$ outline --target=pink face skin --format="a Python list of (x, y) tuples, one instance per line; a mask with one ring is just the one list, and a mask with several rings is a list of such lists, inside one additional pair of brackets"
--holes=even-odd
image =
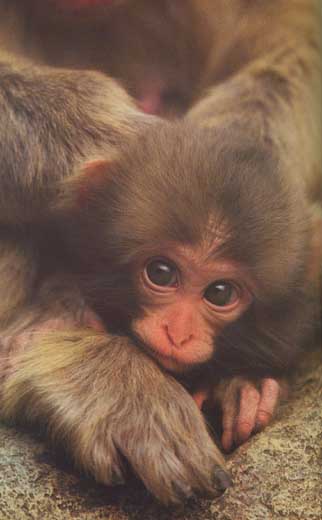
[[(220, 259), (215, 260), (207, 257), (209, 253), (209, 247), (194, 247), (171, 245), (152, 255), (139, 267), (138, 283), (142, 298), (146, 303), (144, 316), (134, 321), (132, 328), (133, 332), (140, 338), (160, 364), (173, 372), (181, 372), (210, 359), (213, 354), (215, 346), (214, 340), (224, 326), (229, 323), (236, 320), (246, 309), (252, 301), (251, 281), (243, 269), (232, 262)], [(152, 260), (159, 260), (173, 266), (175, 272), (172, 282), (165, 286), (155, 284), (149, 277), (146, 267), (150, 265)], [(206, 290), (215, 282), (224, 282), (229, 284), (231, 296), (224, 305), (209, 300)]]

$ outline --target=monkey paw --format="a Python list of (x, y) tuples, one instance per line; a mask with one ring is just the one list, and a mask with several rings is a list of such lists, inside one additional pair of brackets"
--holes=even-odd
[[(203, 495), (216, 496), (230, 485), (230, 478), (226, 470), (223, 456), (210, 437), (202, 414), (189, 394), (180, 383), (164, 371), (128, 338), (99, 333), (87, 330), (50, 334), (30, 351), (24, 363), (28, 363), (28, 371), (19, 369), (17, 381), (9, 383), (16, 393), (18, 384), (25, 388), (25, 379), (32, 368), (32, 383), (28, 382), (31, 392), (45, 400), (39, 408), (42, 412), (49, 409), (46, 403), (51, 402), (50, 414), (51, 432), (56, 442), (62, 442), (78, 466), (98, 481), (107, 485), (123, 482), (126, 476), (126, 460), (151, 493), (163, 504), (174, 504), (199, 494)], [(57, 368), (51, 372), (49, 381), (48, 366)], [(44, 364), (39, 365), (39, 351)]]
[(127, 458), (135, 472), (141, 479), (152, 494), (165, 504), (178, 503), (197, 494), (217, 495), (231, 485), (230, 477), (225, 469), (225, 462), (221, 454), (214, 444), (208, 433), (202, 416), (189, 395), (177, 383), (168, 380), (167, 384), (171, 389), (171, 399), (167, 399), (167, 395), (160, 396), (160, 400), (151, 401), (148, 407), (133, 414), (131, 423), (127, 417), (128, 427), (124, 429), (124, 424), (115, 440), (118, 448)]
[(167, 387), (156, 385), (158, 391), (144, 394), (129, 397), (125, 395), (116, 403), (111, 415), (100, 419), (100, 423), (90, 439), (87, 435), (86, 457), (84, 450), (81, 457), (83, 467), (99, 481), (108, 485), (122, 482), (124, 478), (124, 466), (121, 459), (126, 458), (135, 473), (142, 481), (148, 490), (163, 504), (178, 504), (191, 497), (198, 495), (217, 496), (232, 484), (225, 467), (224, 458), (209, 436), (203, 417), (190, 395), (176, 381), (166, 378), (163, 383)]
[[(225, 451), (230, 451), (234, 445), (239, 445), (247, 441), (252, 434), (260, 431), (268, 425), (273, 417), (280, 400), (286, 397), (287, 393), (287, 385), (284, 381), (280, 381), (270, 378), (266, 378), (260, 379), (257, 383), (240, 377), (236, 377), (228, 381), (223, 381), (215, 390), (214, 399), (215, 403), (220, 403), (223, 415), (222, 424), (223, 432), (221, 441)], [(200, 392), (194, 397), (199, 406), (205, 398), (206, 393)]]

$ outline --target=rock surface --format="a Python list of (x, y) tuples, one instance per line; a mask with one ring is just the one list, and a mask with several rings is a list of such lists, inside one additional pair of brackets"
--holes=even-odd
[(271, 426), (236, 451), (231, 457), (228, 464), (231, 469), (235, 485), (216, 501), (202, 500), (186, 505), (183, 510), (170, 511), (157, 505), (137, 482), (133, 482), (124, 487), (106, 488), (77, 475), (74, 471), (55, 460), (41, 441), (35, 439), (30, 435), (4, 426), (0, 427), (0, 520), (99, 520), (284, 520), (322, 520), (322, 352), (316, 352), (307, 356), (304, 364), (296, 377), (292, 399), (282, 407), (278, 417)]

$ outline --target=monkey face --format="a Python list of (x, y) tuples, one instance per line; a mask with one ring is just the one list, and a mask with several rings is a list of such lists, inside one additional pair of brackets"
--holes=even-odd
[(154, 255), (146, 259), (140, 266), (137, 273), (136, 281), (143, 311), (140, 317), (133, 320), (132, 331), (151, 355), (166, 368), (173, 371), (181, 372), (207, 361), (211, 358), (216, 348), (216, 338), (224, 327), (229, 323), (236, 320), (245, 311), (252, 301), (251, 279), (241, 267), (234, 263), (224, 260), (209, 258), (207, 246), (189, 246), (169, 245), (164, 250), (168, 254)]

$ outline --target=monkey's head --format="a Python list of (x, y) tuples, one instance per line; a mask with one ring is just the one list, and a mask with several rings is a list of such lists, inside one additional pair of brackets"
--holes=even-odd
[[(267, 355), (267, 346), (254, 345), (257, 335), (248, 329), (261, 328), (264, 319), (270, 334), (282, 312), (286, 313), (293, 294), (301, 287), (305, 265), (306, 224), (300, 194), (286, 182), (269, 146), (246, 141), (240, 131), (229, 129), (220, 132), (197, 129), (182, 123), (162, 123), (121, 152), (118, 160), (90, 163), (79, 177), (72, 179), (73, 211), (69, 220), (78, 219), (69, 238), (74, 250), (77, 265), (81, 260), (85, 291), (92, 304), (105, 317), (115, 308), (126, 316), (127, 328), (165, 368), (175, 371), (184, 371), (208, 361), (213, 357), (224, 360), (229, 349), (242, 350), (249, 365), (257, 356), (269, 365), (275, 360), (276, 353)], [(81, 232), (76, 236), (74, 230), (81, 227)]]

